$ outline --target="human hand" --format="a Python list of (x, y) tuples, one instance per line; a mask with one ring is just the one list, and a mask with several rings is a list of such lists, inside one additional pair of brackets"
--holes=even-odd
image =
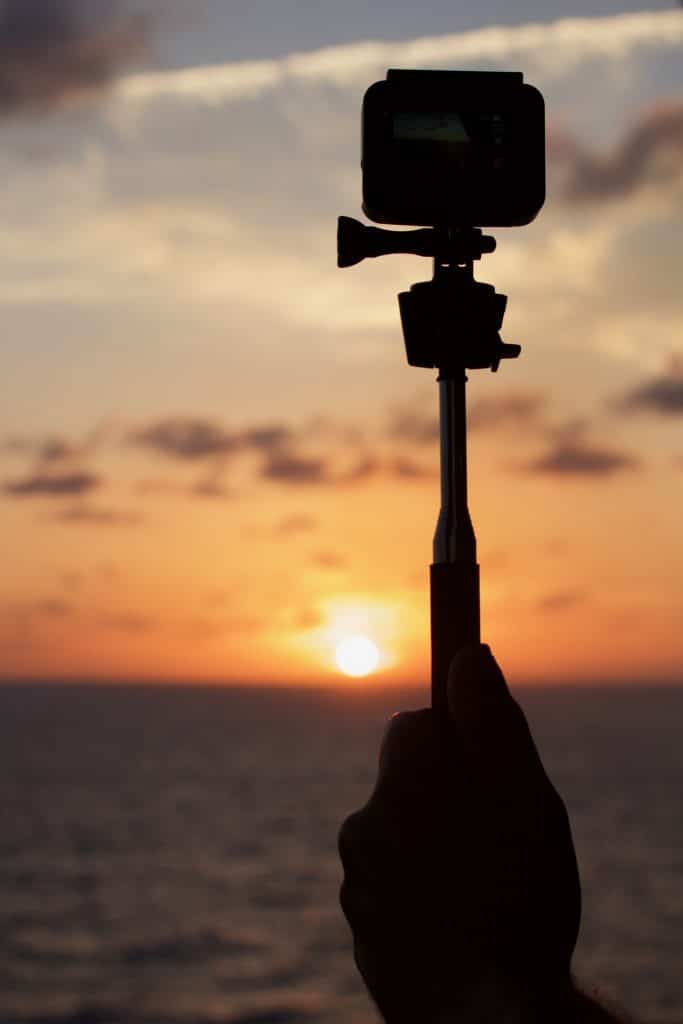
[(383, 741), (376, 787), (366, 805), (343, 823), (339, 843), (345, 874), (340, 899), (353, 933), (356, 962), (370, 992), (388, 1023), (430, 1024), (456, 1020), (486, 1022), (556, 1021), (574, 1017), (570, 965), (580, 920), (580, 887), (571, 833), (564, 805), (545, 773), (522, 710), (510, 694), (501, 671), (486, 646), (465, 648), (454, 660), (449, 679), (449, 722), (438, 722), (430, 709), (399, 714), (392, 719)]

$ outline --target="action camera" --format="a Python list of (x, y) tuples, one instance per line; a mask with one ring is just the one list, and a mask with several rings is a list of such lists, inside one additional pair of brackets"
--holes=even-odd
[(543, 97), (537, 89), (523, 82), (522, 72), (500, 72), (388, 70), (386, 80), (372, 84), (363, 100), (362, 137), (363, 210), (372, 221), (385, 224), (461, 227), (519, 226), (532, 222), (545, 200), (545, 114)]

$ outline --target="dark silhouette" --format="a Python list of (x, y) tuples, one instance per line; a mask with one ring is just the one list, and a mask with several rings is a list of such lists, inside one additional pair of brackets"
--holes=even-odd
[[(338, 266), (351, 267), (369, 258), (404, 252), (433, 258), (434, 276), (398, 296), (408, 364), (438, 369), (441, 500), (430, 579), (432, 671), (432, 708), (395, 716), (383, 742), (376, 788), (364, 808), (346, 819), (339, 838), (345, 876), (340, 899), (353, 933), (356, 963), (387, 1024), (615, 1022), (618, 1018), (575, 988), (570, 972), (580, 922), (580, 883), (566, 807), (546, 775), (524, 717), (488, 648), (480, 645), (479, 569), (467, 495), (466, 382), (470, 370), (497, 367), (521, 351), (500, 338), (507, 298), (474, 278), (473, 263), (494, 250), (497, 242), (477, 228), (528, 224), (541, 209), (545, 196), (544, 108), (542, 96), (519, 73), (391, 71), (364, 94), (362, 131), (363, 210), (379, 224), (426, 225), (410, 232), (367, 227), (349, 218), (339, 218)], [(633, 465), (627, 456), (570, 440), (561, 463), (535, 469), (606, 473)]]
[(545, 109), (542, 95), (517, 72), (388, 70), (386, 80), (374, 83), (364, 94), (362, 117), (362, 184), (364, 213), (380, 224), (426, 225), (423, 229), (400, 231), (368, 227), (348, 217), (339, 217), (337, 241), (338, 267), (353, 267), (367, 258), (406, 252), (433, 258), (434, 277), (398, 295), (407, 360), (410, 366), (438, 369), (441, 506), (434, 539), (430, 573), (432, 706), (444, 720), (448, 717), (447, 680), (452, 657), (464, 646), (480, 641), (479, 567), (467, 493), (466, 410), (467, 371), (477, 369), (498, 370), (501, 361), (518, 357), (522, 347), (504, 342), (500, 335), (508, 297), (474, 278), (474, 262), (496, 249), (496, 240), (477, 227), (525, 225), (535, 218), (545, 201)]
[(430, 584), (432, 671), (432, 705), (443, 718), (448, 714), (446, 690), (449, 666), (457, 650), (480, 640), (479, 570), (475, 535), (468, 507), (466, 386), (468, 369), (498, 369), (501, 361), (518, 357), (522, 347), (504, 343), (500, 335), (507, 299), (491, 285), (474, 280), (473, 263), (496, 248), (496, 240), (476, 228), (429, 228), (407, 231), (393, 231), (365, 226), (349, 217), (338, 218), (338, 266), (351, 267), (368, 258), (400, 252), (433, 257), (434, 279), (414, 285), (398, 296), (408, 365), (438, 369), (441, 497), (441, 506), (434, 537)]
[(619, 1019), (576, 988), (569, 973), (580, 922), (580, 884), (570, 827), (563, 801), (546, 775), (526, 721), (488, 647), (471, 645), (456, 656), (448, 680), (449, 721), (431, 709), (398, 714), (391, 720), (382, 745), (376, 786), (366, 805), (343, 823), (338, 844), (345, 872), (340, 901), (353, 933), (356, 963), (373, 998), (388, 1024), (464, 1021), (496, 1024), (540, 1022), (614, 1022)]

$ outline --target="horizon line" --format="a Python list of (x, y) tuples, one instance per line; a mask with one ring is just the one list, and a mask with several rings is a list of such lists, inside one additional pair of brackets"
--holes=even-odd
[[(284, 691), (317, 692), (342, 690), (352, 694), (379, 694), (385, 691), (422, 690), (429, 694), (430, 685), (427, 681), (419, 682), (396, 681), (376, 683), (371, 677), (330, 679), (313, 682), (246, 681), (237, 679), (203, 680), (160, 678), (127, 678), (72, 676), (0, 676), (0, 688), (19, 688), (23, 687), (46, 688), (55, 687), (93, 689), (146, 689), (187, 690), (191, 689), (214, 690)], [(565, 689), (578, 690), (633, 689), (683, 689), (683, 676), (635, 677), (613, 676), (577, 679), (560, 678), (551, 682), (540, 682), (532, 679), (508, 681), (512, 690), (520, 689), (542, 691)]]

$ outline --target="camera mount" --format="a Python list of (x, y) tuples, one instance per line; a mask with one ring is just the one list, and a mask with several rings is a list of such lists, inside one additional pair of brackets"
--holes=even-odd
[[(412, 254), (434, 258), (434, 275), (432, 281), (417, 284), (398, 296), (408, 364), (417, 367), (438, 368), (441, 375), (447, 375), (450, 370), (490, 368), (495, 373), (502, 359), (518, 357), (521, 346), (505, 344), (499, 336), (508, 298), (496, 292), (493, 286), (474, 280), (473, 262), (496, 249), (496, 240), (476, 228), (431, 228), (408, 231), (393, 231), (366, 226), (350, 217), (340, 217), (338, 221), (338, 267), (343, 268), (356, 265), (366, 258), (392, 254)], [(459, 336), (457, 344), (453, 343), (455, 331)]]
[(432, 659), (432, 707), (447, 716), (447, 681), (451, 660), (463, 646), (480, 641), (479, 572), (476, 553), (476, 541), (468, 506), (466, 432), (466, 370), (488, 368), (496, 372), (502, 359), (517, 358), (521, 346), (504, 343), (500, 336), (507, 300), (490, 285), (474, 280), (473, 262), (496, 249), (495, 239), (476, 228), (439, 227), (402, 231), (373, 228), (345, 216), (338, 219), (338, 267), (352, 267), (367, 258), (400, 253), (431, 257), (434, 262), (433, 280), (415, 284), (398, 297), (407, 358), (409, 365), (438, 369), (439, 396), (441, 507), (435, 534), (430, 576)]

